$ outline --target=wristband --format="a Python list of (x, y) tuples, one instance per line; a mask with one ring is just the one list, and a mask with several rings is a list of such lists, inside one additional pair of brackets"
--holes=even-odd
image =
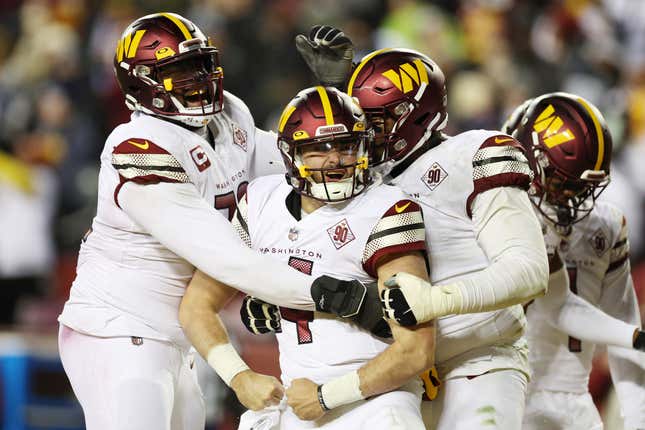
[(215, 345), (209, 350), (206, 358), (208, 363), (216, 372), (229, 387), (232, 380), (237, 374), (249, 369), (248, 365), (244, 362), (235, 349), (230, 343)]
[(322, 385), (318, 385), (317, 390), (318, 399), (319, 403), (323, 410), (324, 411), (328, 411), (330, 410), (326, 405), (323, 398), (322, 391)]
[(328, 410), (363, 399), (365, 399), (360, 389), (360, 379), (356, 370), (334, 379), (320, 386), (319, 387), (319, 400)]

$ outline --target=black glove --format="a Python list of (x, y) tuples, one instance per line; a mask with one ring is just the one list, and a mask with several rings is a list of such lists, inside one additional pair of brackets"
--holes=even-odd
[(638, 350), (643, 351), (645, 352), (645, 331), (641, 330), (640, 329), (634, 341), (633, 345), (634, 349)]
[(400, 326), (413, 326), (418, 324), (417, 320), (405, 296), (400, 288), (388, 288), (387, 290), (383, 290), (380, 295), (380, 299), (386, 318), (395, 319)]
[(361, 327), (380, 337), (391, 337), (389, 326), (384, 319), (378, 293), (378, 286), (374, 283), (367, 286), (356, 280), (348, 281), (340, 280), (324, 275), (315, 279), (311, 287), (311, 295), (315, 303), (316, 311), (330, 313), (340, 317), (349, 319)]
[(357, 325), (369, 331), (374, 335), (383, 338), (391, 338), (392, 334), (390, 326), (384, 316), (378, 290), (378, 284), (374, 282), (367, 285), (366, 294), (362, 310), (357, 316), (352, 319)]
[(310, 69), (321, 84), (334, 87), (343, 90), (352, 70), (352, 64), (354, 53), (354, 47), (352, 41), (339, 29), (329, 26), (312, 26), (308, 37), (301, 34), (297, 35), (295, 39), (296, 47)]
[(281, 317), (277, 306), (265, 302), (257, 298), (250, 296), (246, 296), (243, 301), (240, 310), (241, 319), (247, 330), (254, 334), (264, 334), (272, 332), (281, 333)]

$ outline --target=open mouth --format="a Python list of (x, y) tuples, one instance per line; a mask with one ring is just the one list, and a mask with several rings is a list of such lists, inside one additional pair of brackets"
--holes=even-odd
[(344, 179), (346, 175), (346, 169), (333, 169), (335, 170), (330, 170), (325, 172), (324, 176), (326, 182), (336, 182), (340, 181)]
[(205, 89), (196, 90), (190, 91), (184, 94), (184, 98), (186, 105), (193, 106), (200, 106), (209, 104), (208, 99), (208, 91)]

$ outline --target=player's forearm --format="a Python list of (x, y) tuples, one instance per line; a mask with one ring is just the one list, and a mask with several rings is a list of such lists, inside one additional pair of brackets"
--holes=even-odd
[[(324, 409), (328, 410), (372, 396), (397, 389), (413, 378), (417, 377), (424, 371), (433, 366), (434, 352), (434, 326), (425, 326), (417, 329), (420, 336), (416, 338), (416, 342), (395, 342), (357, 371), (351, 372), (327, 382), (319, 387), (319, 401)], [(406, 330), (401, 327), (393, 327), (393, 332), (397, 330)], [(414, 341), (414, 335), (408, 339)]]
[(213, 293), (207, 290), (212, 287), (205, 285), (208, 278), (198, 273), (187, 287), (179, 308), (179, 320), (185, 335), (200, 355), (206, 359), (209, 351), (212, 347), (229, 342), (228, 334), (218, 314), (219, 309), (223, 307), (232, 295), (223, 293), (215, 298)]
[[(547, 283), (544, 269), (540, 255), (529, 253), (519, 255), (526, 249), (518, 250), (516, 256), (503, 257), (486, 269), (456, 283), (447, 285), (443, 291), (449, 291), (452, 297), (454, 297), (453, 289), (458, 291), (462, 302), (455, 304), (454, 313), (461, 314), (482, 312), (500, 309), (517, 304), (521, 304), (545, 293)], [(442, 313), (436, 316), (446, 315), (449, 313)]]
[(497, 309), (524, 302), (545, 293), (548, 282), (548, 261), (540, 226), (526, 193), (518, 189), (506, 187), (487, 191), (478, 196), (473, 206), (473, 219), (478, 236), (477, 241), (492, 263), (485, 269), (455, 283), (454, 288), (459, 290), (462, 302), (457, 309), (457, 313), (471, 313)]
[(125, 183), (119, 194), (119, 202), (124, 211), (138, 224), (163, 245), (213, 278), (240, 291), (277, 305), (304, 310), (314, 310), (314, 304), (310, 294), (311, 278), (285, 265), (276, 264), (276, 261), (268, 256), (257, 253), (244, 245), (224, 217), (201, 198), (192, 184), (177, 184), (163, 183), (144, 186), (132, 183)]
[[(412, 378), (418, 377), (421, 373), (434, 365), (434, 326), (427, 323), (415, 328), (414, 332), (410, 332), (409, 339), (405, 342), (396, 341), (380, 354), (359, 369), (360, 387), (361, 392), (365, 397), (369, 397), (399, 388)], [(403, 327), (393, 327), (393, 332), (400, 331)]]
[[(435, 332), (434, 321), (412, 328), (400, 327), (392, 323), (390, 325), (394, 342), (383, 351), (358, 370), (337, 378), (322, 385), (319, 389), (319, 400), (328, 407), (331, 408), (396, 389), (434, 365)], [(424, 255), (417, 252), (407, 254), (391, 255), (379, 261), (378, 268), (379, 289), (384, 290), (383, 281), (399, 271), (405, 271), (413, 274), (421, 279), (427, 279), (427, 275)]]
[(179, 309), (179, 320), (186, 336), (195, 348), (224, 381), (229, 387), (234, 377), (249, 368), (239, 356), (234, 348), (229, 342), (228, 335), (218, 313), (235, 294), (235, 290), (213, 281), (205, 275), (197, 273), (187, 288)]
[(544, 316), (547, 322), (559, 330), (584, 341), (599, 344), (612, 345), (627, 348), (632, 348), (636, 326), (625, 322), (609, 315), (580, 297), (572, 293), (569, 288), (569, 280), (564, 267), (550, 275), (548, 292), (545, 297), (537, 299), (533, 305), (534, 311)]

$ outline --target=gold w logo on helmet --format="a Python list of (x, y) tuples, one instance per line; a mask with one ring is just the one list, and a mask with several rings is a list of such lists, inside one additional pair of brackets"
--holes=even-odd
[(139, 30), (134, 33), (130, 33), (126, 36), (119, 40), (117, 46), (116, 51), (117, 61), (120, 62), (123, 60), (124, 56), (127, 58), (133, 58), (136, 54), (137, 49), (144, 34), (146, 30)]
[(398, 71), (391, 69), (382, 74), (395, 85), (398, 89), (404, 93), (407, 93), (423, 83), (427, 84), (429, 82), (425, 64), (419, 59), (415, 59), (412, 63), (405, 63), (400, 65)]
[(533, 125), (533, 129), (538, 133), (544, 132), (542, 136), (544, 143), (549, 149), (571, 140), (575, 139), (575, 135), (568, 129), (560, 130), (564, 124), (563, 120), (555, 114), (555, 109), (550, 103), (540, 114)]

